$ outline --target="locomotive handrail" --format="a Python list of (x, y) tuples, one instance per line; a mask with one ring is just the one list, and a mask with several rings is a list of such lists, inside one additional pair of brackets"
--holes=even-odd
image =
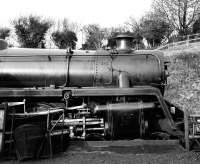
[[(98, 55), (100, 54), (96, 55), (97, 54), (93, 55), (95, 54), (88, 55), (90, 54), (84, 55), (86, 54), (78, 55), (79, 54), (74, 55), (70, 55), (66, 54), (66, 55), (61, 54), (63, 55), (55, 54), (43, 54), (37, 55), (39, 54), (34, 54), (32, 55), (0, 55), (0, 57), (31, 57), (44, 56), (48, 56), (46, 57), (51, 56), (65, 56), (63, 57), (68, 56), (116, 56), (116, 55), (109, 54), (105, 55)], [(132, 56), (135, 54), (122, 54), (124, 55), (118, 54), (117, 56)], [(148, 54), (143, 54), (146, 55), (150, 55), (150, 53)]]

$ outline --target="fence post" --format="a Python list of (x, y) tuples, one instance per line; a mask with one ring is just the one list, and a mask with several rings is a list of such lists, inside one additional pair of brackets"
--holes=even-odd
[(184, 112), (184, 121), (185, 135), (185, 147), (188, 152), (189, 150), (189, 120), (188, 122), (189, 116), (188, 111), (185, 107)]
[(189, 46), (189, 35), (187, 35), (186, 45), (188, 49)]

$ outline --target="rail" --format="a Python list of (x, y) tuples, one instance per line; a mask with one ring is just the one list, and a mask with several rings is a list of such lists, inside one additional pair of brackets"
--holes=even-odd
[[(183, 48), (189, 48), (191, 45), (191, 43), (200, 43), (200, 33), (196, 34), (192, 34), (192, 35), (181, 36), (175, 37), (171, 43), (169, 43), (159, 46), (161, 47), (156, 48), (156, 50), (160, 50), (175, 49), (176, 47), (183, 46), (185, 47)], [(180, 39), (182, 41), (179, 41)], [(178, 41), (176, 41), (177, 39)]]

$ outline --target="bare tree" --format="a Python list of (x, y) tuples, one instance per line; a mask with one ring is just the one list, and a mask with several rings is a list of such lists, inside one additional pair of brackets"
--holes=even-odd
[(141, 43), (143, 38), (143, 34), (141, 33), (143, 33), (140, 23), (140, 21), (136, 21), (133, 17), (129, 17), (128, 21), (125, 22), (126, 28), (126, 29), (132, 33), (134, 38), (134, 41), (136, 45), (137, 50), (138, 48), (138, 46), (142, 44)]
[(80, 30), (81, 29), (81, 25), (75, 22), (73, 22), (66, 18), (62, 19), (64, 20), (58, 20), (57, 23), (57, 27), (54, 28), (57, 28), (58, 31), (72, 31), (77, 34)]
[(86, 41), (84, 49), (98, 49), (102, 47), (102, 41), (104, 38), (104, 34), (103, 29), (99, 26), (101, 25), (95, 24), (91, 24), (84, 26), (84, 28), (83, 29), (86, 35)]
[(140, 23), (136, 21), (134, 17), (130, 16), (129, 18), (125, 23), (125, 25), (126, 29), (132, 32), (140, 33), (141, 31), (140, 27)]
[(58, 20), (57, 22), (57, 26), (55, 23), (54, 28), (57, 29), (53, 31), (51, 35), (51, 38), (52, 40), (58, 48), (63, 49), (68, 48), (75, 49), (76, 47), (77, 38), (77, 34), (79, 30), (80, 26), (77, 23), (69, 21), (69, 19), (65, 18), (62, 20)]
[(200, 9), (200, 0), (154, 0), (153, 5), (154, 10), (156, 10), (156, 12), (160, 13), (160, 17), (162, 17), (170, 23), (173, 28), (173, 29), (178, 31), (180, 35), (187, 35), (189, 32), (192, 25), (196, 20), (198, 17), (198, 16)]
[(113, 48), (117, 45), (116, 44), (114, 37), (115, 37), (119, 34), (126, 33), (128, 32), (126, 27), (125, 25), (121, 25), (117, 27), (103, 28), (99, 26), (101, 25), (95, 24), (90, 24), (86, 26), (85, 25), (83, 29), (86, 35), (86, 41), (83, 49), (95, 49), (104, 48), (108, 46), (109, 47)]

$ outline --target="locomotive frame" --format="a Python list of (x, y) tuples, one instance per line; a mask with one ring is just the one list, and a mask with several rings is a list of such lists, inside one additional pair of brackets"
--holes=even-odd
[[(6, 49), (0, 51), (0, 68), (0, 97), (1, 103), (5, 104), (6, 117), (3, 137), (4, 147), (2, 153), (4, 155), (17, 154), (19, 159), (39, 156), (40, 152), (35, 153), (35, 149), (32, 148), (31, 154), (17, 146), (21, 141), (21, 135), (29, 134), (27, 138), (24, 138), (28, 143), (23, 146), (28, 148), (32, 142), (37, 143), (41, 143), (43, 138), (48, 141), (50, 153), (52, 155), (52, 147), (51, 140), (52, 136), (61, 136), (60, 141), (62, 143), (71, 140), (95, 140), (104, 139), (108, 140), (119, 139), (130, 139), (141, 138), (146, 139), (153, 138), (159, 139), (180, 138), (184, 135), (176, 125), (176, 114), (170, 114), (170, 107), (165, 101), (163, 96), (167, 78), (166, 73), (166, 65), (160, 51), (134, 51), (124, 45), (130, 45), (127, 40), (127, 36), (122, 35), (118, 37), (119, 45), (117, 51), (111, 52), (104, 51), (86, 52), (74, 51), (73, 53), (59, 50), (54, 50), (56, 54), (52, 54), (47, 50), (43, 50), (11, 49), (6, 56)], [(28, 140), (35, 137), (38, 142)], [(29, 69), (29, 64), (34, 68)]]

